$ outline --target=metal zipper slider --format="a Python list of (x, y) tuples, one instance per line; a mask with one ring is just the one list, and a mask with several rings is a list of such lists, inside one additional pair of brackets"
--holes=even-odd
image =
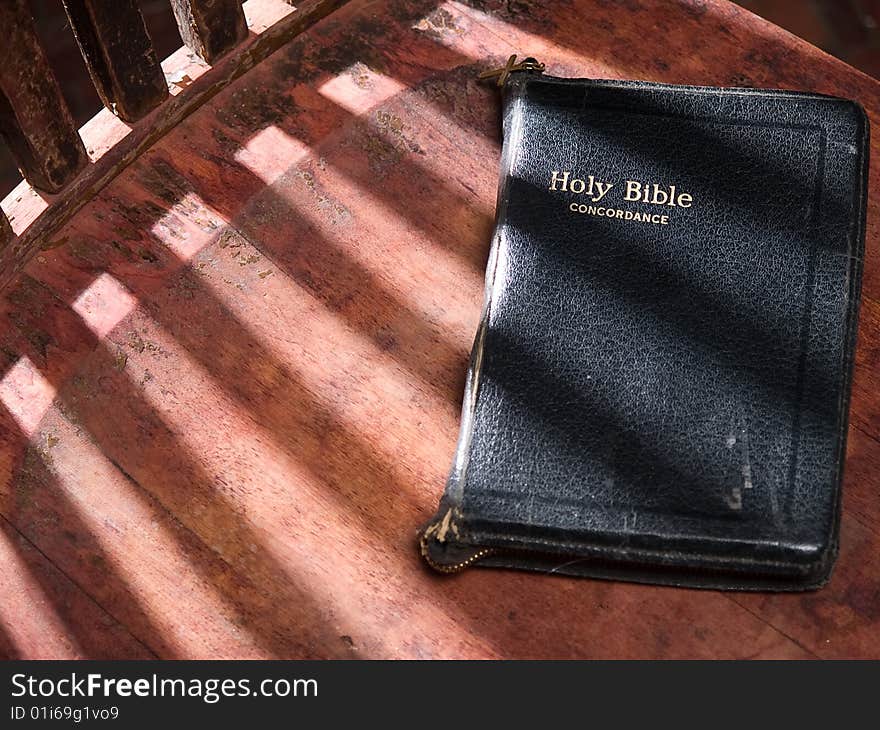
[(523, 71), (542, 73), (545, 68), (544, 64), (531, 57), (527, 57), (522, 61), (518, 63), (516, 61), (517, 56), (514, 54), (509, 57), (506, 63), (503, 67), (485, 71), (479, 74), (478, 78), (482, 80), (497, 77), (497, 87), (503, 87), (511, 73)]

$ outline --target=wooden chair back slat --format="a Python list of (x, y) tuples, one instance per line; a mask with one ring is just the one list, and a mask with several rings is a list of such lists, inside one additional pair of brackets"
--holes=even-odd
[(10, 244), (14, 236), (14, 235), (7, 217), (1, 210), (0, 213), (0, 251), (2, 251), (6, 246)]
[(247, 36), (248, 30), (240, 0), (170, 0), (183, 42), (195, 53), (208, 63), (212, 63), (233, 48)]
[(0, 5), (0, 31), (4, 38), (3, 60), (0, 64), (0, 131), (26, 180), (37, 189), (51, 193), (58, 192), (88, 163), (88, 157), (37, 35), (26, 0), (4, 0)]
[(105, 106), (126, 122), (135, 122), (164, 101), (168, 94), (167, 84), (158, 58), (136, 0), (115, 0), (111, 3), (101, 0), (63, 0), (70, 23), (95, 87)]

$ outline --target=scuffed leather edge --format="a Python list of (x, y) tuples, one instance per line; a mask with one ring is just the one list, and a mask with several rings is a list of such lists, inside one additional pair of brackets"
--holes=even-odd
[(837, 486), (834, 522), (830, 540), (829, 553), (824, 572), (817, 576), (817, 583), (806, 588), (820, 588), (829, 581), (839, 552), (839, 537), (842, 507), (842, 498), (852, 385), (861, 305), (861, 291), (864, 266), (870, 154), (870, 121), (864, 107), (856, 100), (845, 100), (857, 113), (862, 135), (858, 151), (861, 156), (861, 167), (858, 177), (858, 195), (854, 197), (855, 219), (851, 234), (848, 238), (848, 253), (850, 282), (847, 318), (847, 331), (843, 346), (843, 366), (844, 377), (837, 409), (841, 415), (837, 443), (835, 482)]
[[(494, 225), (485, 277), (483, 309), (471, 352), (466, 378), (461, 415), (460, 429), (452, 466), (445, 490), (435, 514), (419, 531), (419, 542), (422, 555), (428, 563), (437, 569), (441, 566), (466, 562), (474, 550), (473, 546), (457, 545), (446, 536), (458, 537), (457, 523), (460, 518), (460, 511), (470, 452), (474, 415), (477, 403), (485, 334), (491, 315), (500, 258), (504, 245), (505, 220), (509, 197), (510, 180), (518, 148), (522, 122), (521, 113), (524, 85), (511, 82), (505, 89), (503, 99), (502, 150)], [(454, 533), (440, 527), (452, 523)]]

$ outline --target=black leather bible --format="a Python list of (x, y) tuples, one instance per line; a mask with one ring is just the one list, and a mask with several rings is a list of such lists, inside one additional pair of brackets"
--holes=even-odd
[(420, 534), (420, 552), (431, 566), (445, 573), (477, 565), (721, 589), (794, 590), (817, 588), (828, 580), (837, 553), (842, 474), (864, 247), (868, 122), (859, 103), (811, 93), (545, 77), (531, 60), (502, 73), (504, 140), (497, 217), (487, 272), (484, 311), (471, 356), (455, 462), (437, 513)]

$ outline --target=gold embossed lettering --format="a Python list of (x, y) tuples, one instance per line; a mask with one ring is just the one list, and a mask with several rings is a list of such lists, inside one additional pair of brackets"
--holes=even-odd
[(549, 190), (553, 191), (557, 190), (556, 184), (560, 182), (560, 190), (567, 191), (567, 185), (570, 173), (566, 171), (560, 176), (560, 172), (554, 170), (552, 173)]

